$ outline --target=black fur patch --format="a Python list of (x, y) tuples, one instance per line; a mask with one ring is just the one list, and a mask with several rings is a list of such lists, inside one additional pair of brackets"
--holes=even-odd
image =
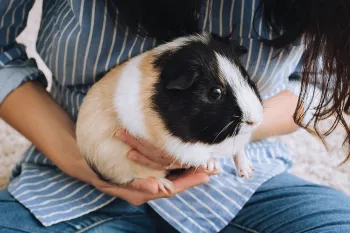
[[(253, 86), (256, 91), (254, 84), (250, 80), (247, 72), (244, 70), (239, 61), (239, 56), (245, 51), (229, 38), (220, 38), (213, 34), (208, 45), (199, 41), (191, 42), (175, 51), (169, 51), (164, 53), (156, 59), (154, 66), (159, 70), (160, 74), (159, 82), (155, 86), (156, 91), (152, 99), (153, 105), (153, 109), (159, 113), (169, 131), (184, 142), (201, 142), (211, 144), (220, 143), (228, 137), (236, 134), (239, 130), (242, 116), (242, 112), (230, 87), (219, 78), (219, 69), (216, 57), (215, 52), (227, 58), (240, 69), (243, 77), (249, 80), (249, 84)], [(187, 88), (181, 90), (177, 89), (167, 89), (167, 85), (172, 81), (179, 78), (184, 76), (189, 79), (195, 78), (194, 83)], [(211, 88), (216, 86), (221, 87), (223, 92), (221, 100), (214, 100), (210, 98), (210, 92)]]

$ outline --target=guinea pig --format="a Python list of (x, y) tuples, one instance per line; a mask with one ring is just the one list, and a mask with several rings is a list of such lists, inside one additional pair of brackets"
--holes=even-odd
[(136, 179), (141, 179), (153, 177), (158, 181), (160, 191), (166, 192), (173, 191), (172, 183), (166, 178), (167, 172), (152, 169), (138, 164), (128, 159), (127, 154), (131, 148), (115, 138), (115, 134), (118, 129), (125, 128), (129, 134), (146, 140), (155, 146), (168, 152), (178, 161), (192, 167), (203, 167), (210, 171), (220, 168), (217, 159), (223, 157), (234, 157), (238, 175), (249, 178), (253, 172), (253, 167), (244, 150), (245, 145), (250, 142), (252, 133), (261, 123), (263, 118), (263, 109), (261, 99), (256, 87), (241, 64), (239, 58), (246, 50), (229, 37), (220, 37), (214, 34), (202, 33), (178, 38), (132, 58), (111, 70), (89, 90), (80, 107), (76, 127), (76, 136), (79, 149), (91, 168), (104, 179), (115, 184), (127, 184)]

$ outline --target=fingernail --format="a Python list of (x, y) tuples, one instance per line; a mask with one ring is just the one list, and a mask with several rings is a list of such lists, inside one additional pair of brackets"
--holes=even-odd
[(223, 171), (219, 168), (217, 168), (214, 172), (214, 174), (219, 174)]
[(203, 183), (206, 184), (208, 184), (209, 183), (211, 178), (210, 177), (209, 175), (207, 178), (208, 179), (205, 179)]

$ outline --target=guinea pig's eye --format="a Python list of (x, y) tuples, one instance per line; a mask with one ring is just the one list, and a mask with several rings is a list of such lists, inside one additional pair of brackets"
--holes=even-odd
[(214, 100), (218, 100), (221, 99), (222, 95), (222, 91), (221, 87), (215, 86), (216, 87), (212, 87), (210, 90), (210, 94), (209, 92), (210, 97)]

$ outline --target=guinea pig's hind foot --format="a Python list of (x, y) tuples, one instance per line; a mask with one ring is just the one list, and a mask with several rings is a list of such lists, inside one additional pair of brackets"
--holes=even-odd
[(172, 182), (169, 180), (165, 178), (159, 178), (157, 179), (159, 191), (161, 191), (166, 194), (168, 195), (172, 195), (171, 194), (175, 193), (175, 189)]
[(204, 170), (205, 168), (206, 172), (214, 174), (217, 174), (221, 172), (221, 167), (219, 163), (216, 159), (213, 159), (209, 160), (204, 166)]
[(239, 177), (244, 177), (249, 179), (252, 177), (254, 170), (251, 162), (246, 155), (243, 149), (242, 151), (237, 154), (234, 158), (234, 159)]

